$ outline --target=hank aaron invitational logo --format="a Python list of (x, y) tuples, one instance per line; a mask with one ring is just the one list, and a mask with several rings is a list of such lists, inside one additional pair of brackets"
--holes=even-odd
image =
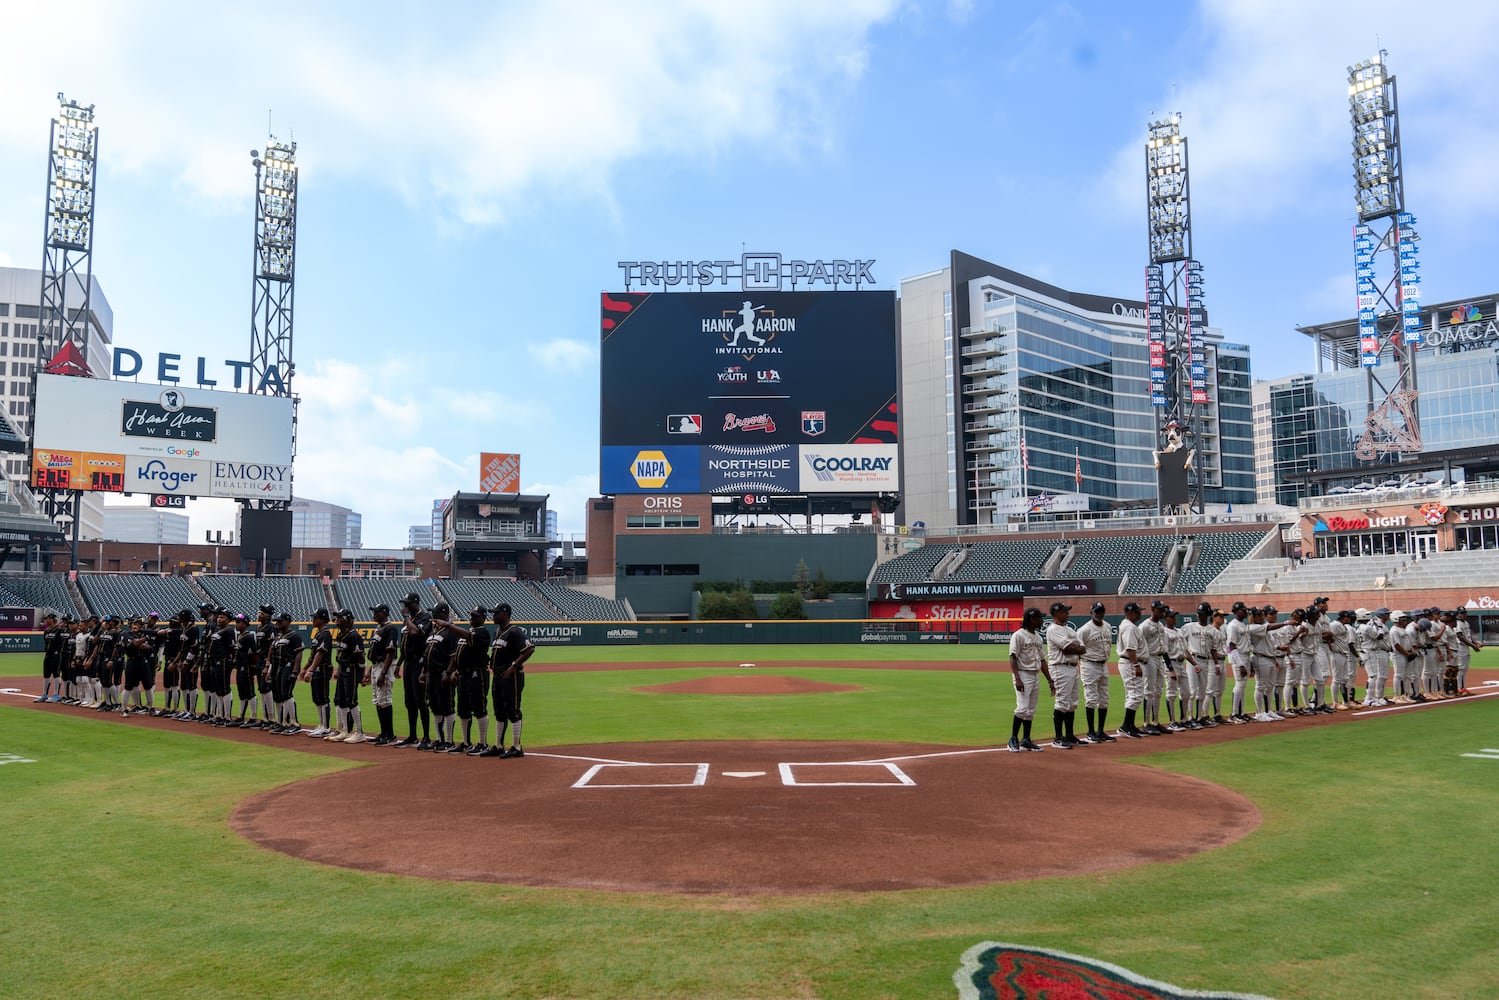
[(740, 355), (748, 359), (758, 355), (775, 355), (783, 353), (782, 348), (774, 342), (779, 334), (795, 333), (796, 319), (787, 317), (777, 317), (773, 309), (753, 304), (753, 300), (745, 299), (737, 310), (723, 310), (720, 316), (702, 319), (702, 332), (718, 335), (723, 343), (713, 350), (719, 355)]

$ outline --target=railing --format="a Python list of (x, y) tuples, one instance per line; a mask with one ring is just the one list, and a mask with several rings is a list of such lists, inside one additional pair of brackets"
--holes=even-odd
[(1450, 485), (1432, 484), (1383, 489), (1379, 488), (1348, 493), (1305, 498), (1298, 502), (1299, 509), (1312, 512), (1353, 507), (1367, 507), (1391, 502), (1459, 499), (1476, 501), (1491, 500), (1499, 501), (1499, 485), (1485, 482), (1472, 484), (1460, 483)]

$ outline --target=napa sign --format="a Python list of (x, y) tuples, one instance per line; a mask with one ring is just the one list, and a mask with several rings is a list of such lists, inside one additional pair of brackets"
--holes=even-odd
[(189, 370), (196, 374), (190, 379), (182, 370), (185, 356), (173, 353), (156, 354), (154, 367), (148, 368), (142, 354), (128, 348), (113, 347), (112, 377), (116, 379), (153, 378), (161, 384), (180, 384), (184, 382), (204, 388), (218, 387), (222, 378), (227, 389), (284, 395), (289, 391), (278, 365), (269, 364), (257, 375), (251, 371), (252, 363), (248, 361), (224, 360), (217, 363), (219, 367), (212, 367), (208, 358), (200, 356), (190, 359)]

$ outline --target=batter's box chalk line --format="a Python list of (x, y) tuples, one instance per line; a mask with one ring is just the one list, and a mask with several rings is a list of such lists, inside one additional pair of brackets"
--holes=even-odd
[[(697, 787), (705, 784), (710, 770), (710, 765), (706, 763), (648, 763), (609, 762), (593, 764), (573, 785), (574, 788), (648, 788)], [(610, 768), (642, 768), (646, 769), (669, 768), (693, 768), (693, 778), (689, 781), (671, 781), (593, 784), (593, 779)]]
[[(892, 761), (868, 761), (864, 762), (783, 762), (778, 765), (783, 785), (798, 787), (915, 786), (916, 782)], [(832, 780), (828, 781), (798, 780), (795, 768), (874, 768), (884, 772), (888, 780)]]

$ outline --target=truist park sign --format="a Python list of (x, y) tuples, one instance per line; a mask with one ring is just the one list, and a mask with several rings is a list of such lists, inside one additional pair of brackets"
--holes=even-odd
[(850, 287), (856, 290), (862, 286), (876, 284), (871, 270), (874, 260), (806, 260), (788, 259), (777, 253), (744, 253), (737, 259), (658, 261), (620, 261), (616, 264), (623, 272), (627, 292), (637, 284), (644, 290), (683, 287), (701, 290), (710, 286), (719, 286), (746, 291), (767, 291), (796, 290), (799, 285), (808, 289)]

